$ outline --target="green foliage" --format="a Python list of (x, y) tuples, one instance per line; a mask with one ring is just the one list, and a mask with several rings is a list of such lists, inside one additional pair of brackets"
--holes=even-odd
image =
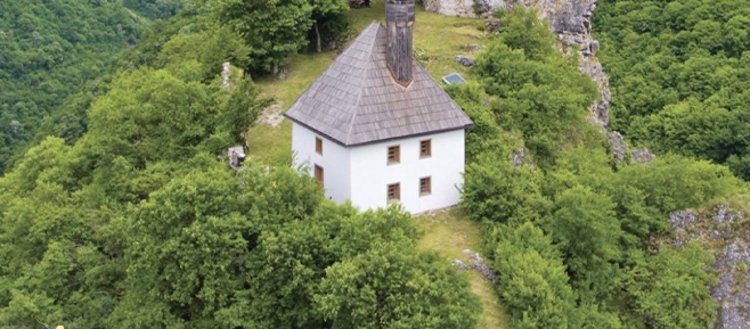
[(30, 3), (25, 1), (9, 0), (0, 4), (0, 65), (0, 116), (0, 173), (11, 165), (11, 158), (17, 150), (22, 150), (35, 135), (44, 118), (63, 102), (67, 96), (76, 92), (84, 82), (102, 73), (114, 56), (126, 46), (135, 42), (150, 23), (118, 2), (99, 3), (62, 0), (47, 1), (42, 3)]
[(567, 328), (571, 326), (571, 314), (575, 308), (573, 291), (568, 283), (568, 278), (559, 253), (554, 246), (551, 239), (532, 223), (527, 222), (520, 225), (496, 225), (490, 234), (489, 243), (495, 260), (493, 268), (499, 273), (498, 291), (512, 316), (513, 328)]
[(306, 36), (314, 22), (312, 15), (314, 7), (306, 0), (216, 0), (214, 4), (219, 21), (229, 26), (245, 39), (246, 43), (251, 47), (249, 68), (255, 71), (268, 72), (284, 64), (287, 55), (303, 48), (308, 42)]
[(315, 295), (316, 304), (332, 328), (463, 328), (473, 328), (477, 321), (480, 305), (476, 298), (467, 289), (469, 284), (455, 276), (454, 270), (440, 258), (433, 254), (415, 254), (404, 252), (410, 249), (397, 245), (374, 245), (370, 250), (351, 259), (337, 263), (326, 269), (326, 276), (320, 285), (320, 292)]
[[(406, 328), (418, 322), (429, 327), (446, 327), (471, 328), (476, 321), (479, 311), (478, 301), (468, 291), (467, 282), (458, 276), (453, 268), (432, 256), (415, 252), (415, 229), (408, 216), (394, 209), (360, 214), (350, 207), (325, 203), (314, 182), (287, 168), (266, 171), (250, 164), (239, 179), (223, 168), (196, 171), (169, 183), (138, 208), (128, 231), (128, 277), (124, 285), (126, 294), (107, 322), (114, 328), (137, 328), (174, 326), (207, 327), (225, 326), (246, 328), (261, 327), (325, 327), (324, 321), (332, 321), (333, 326), (351, 327), (352, 323), (362, 327), (373, 327), (385, 322)], [(370, 286), (384, 299), (382, 304), (369, 299), (359, 302), (338, 289), (357, 294), (369, 294)], [(363, 271), (363, 276), (350, 283), (351, 276), (338, 272), (350, 267)], [(140, 312), (144, 303), (157, 312)], [(338, 303), (348, 311), (343, 313), (336, 312)]]
[(650, 326), (654, 328), (704, 328), (711, 327), (714, 323), (717, 305), (711, 298), (709, 287), (716, 279), (715, 275), (708, 273), (705, 269), (713, 264), (713, 257), (698, 244), (690, 244), (680, 251), (668, 246), (663, 246), (658, 254), (633, 268), (630, 273), (628, 293), (633, 300), (636, 312), (644, 316)]
[(565, 140), (571, 138), (576, 127), (582, 127), (587, 108), (597, 97), (596, 86), (591, 79), (577, 70), (577, 57), (564, 58), (552, 46), (554, 37), (544, 24), (539, 23), (534, 12), (523, 9), (517, 9), (501, 14), (505, 25), (487, 51), (478, 58), (475, 70), (487, 95), (491, 96), (489, 103), (498, 125), (508, 130), (517, 130), (522, 133), (528, 148), (532, 150), (542, 165), (554, 160), (556, 152)]
[[(417, 230), (410, 216), (396, 208), (360, 213), (348, 205), (338, 206), (326, 201), (313, 180), (289, 168), (264, 168), (249, 160), (238, 174), (216, 159), (232, 143), (244, 141), (243, 134), (270, 100), (262, 99), (249, 77), (233, 67), (228, 86), (222, 87), (218, 73), (224, 60), (241, 65), (249, 48), (228, 28), (215, 25), (203, 6), (191, 7), (173, 21), (159, 27), (160, 34), (152, 35), (115, 65), (123, 71), (90, 84), (88, 91), (69, 99), (62, 108), (74, 110), (67, 116), (57, 116), (44, 130), (60, 128), (67, 140), (51, 137), (32, 147), (13, 169), (0, 179), (0, 327), (25, 328), (64, 326), (68, 328), (331, 328), (330, 310), (317, 300), (342, 297), (329, 289), (335, 280), (347, 280), (334, 275), (336, 268), (354, 265), (360, 268), (376, 270), (382, 275), (371, 283), (410, 290), (383, 290), (393, 296), (379, 309), (393, 325), (471, 328), (476, 322), (480, 308), (465, 279), (443, 260), (416, 251)], [(354, 313), (368, 313), (370, 305), (362, 304), (351, 307)], [(372, 256), (382, 255), (395, 266), (386, 268)], [(129, 1), (128, 5), (149, 5), (153, 2)], [(87, 111), (86, 120), (74, 117)]]
[(256, 120), (262, 111), (270, 104), (272, 100), (268, 98), (259, 99), (260, 90), (254, 86), (251, 80), (247, 79), (243, 79), (240, 83), (235, 92), (231, 93), (223, 104), (221, 119), (222, 123), (222, 130), (227, 131), (235, 143), (243, 143), (246, 139), (244, 133)]
[(185, 155), (194, 153), (199, 143), (214, 132), (215, 120), (218, 111), (208, 87), (198, 82), (182, 80), (164, 70), (144, 69), (118, 77), (113, 83), (111, 91), (93, 103), (90, 111), (89, 124), (89, 132), (82, 142), (90, 145), (90, 150), (105, 158), (120, 155), (133, 160), (136, 165), (142, 167), (148, 162), (160, 159), (177, 160)]
[(184, 1), (182, 0), (123, 0), (123, 4), (130, 9), (137, 11), (148, 17), (155, 18), (168, 18), (178, 13), (178, 11), (182, 8)]
[(747, 155), (750, 108), (748, 104), (750, 67), (746, 51), (750, 47), (748, 1), (720, 0), (716, 1), (690, 0), (683, 1), (602, 1), (592, 24), (602, 43), (602, 50), (599, 56), (609, 76), (612, 89), (611, 126), (652, 149), (662, 152), (673, 152), (725, 163), (731, 158), (731, 169), (747, 180), (747, 162), (737, 160)]
[(621, 183), (636, 187), (644, 193), (644, 203), (648, 206), (656, 208), (662, 216), (666, 216), (671, 211), (704, 205), (718, 197), (729, 195), (737, 191), (740, 183), (725, 167), (713, 164), (706, 161), (695, 161), (682, 157), (667, 155), (653, 163), (641, 166), (630, 166), (623, 168), (619, 175)]
[[(711, 276), (706, 271), (711, 261), (694, 246), (679, 252), (667, 249), (655, 257), (648, 253), (649, 242), (668, 231), (667, 217), (675, 210), (700, 207), (738, 192), (742, 185), (726, 167), (677, 155), (664, 155), (649, 164), (613, 163), (604, 136), (588, 127), (583, 117), (596, 96), (594, 85), (578, 71), (577, 58), (558, 54), (546, 26), (536, 21), (535, 13), (517, 9), (499, 14), (505, 24), (486, 53), (480, 56), (475, 69), (480, 81), (448, 89), (477, 125), (477, 131), (467, 131), (467, 160), (462, 204), (468, 216), (489, 227), (483, 239), (493, 265), (499, 276), (498, 291), (510, 313), (515, 327), (537, 328), (710, 327), (713, 312), (708, 291)], [(722, 46), (715, 42), (712, 49), (699, 50), (679, 68), (671, 64), (679, 54), (664, 54), (650, 58), (648, 63), (630, 64), (642, 72), (659, 72), (646, 78), (638, 74), (618, 76), (622, 84), (614, 88), (635, 88), (630, 100), (634, 121), (631, 132), (642, 138), (654, 135), (665, 151), (678, 144), (683, 153), (732, 159), (735, 170), (742, 170), (746, 159), (734, 154), (745, 147), (743, 121), (734, 119), (733, 109), (741, 105), (723, 85), (737, 82), (734, 66), (712, 63), (711, 50)], [(656, 7), (617, 1), (606, 5), (640, 12), (638, 32), (610, 27), (625, 45), (647, 34), (653, 24), (669, 23), (652, 21)], [(718, 24), (702, 23), (695, 27), (711, 41)], [(656, 104), (666, 108), (660, 113), (635, 112)], [(684, 82), (664, 90), (660, 84), (680, 79)], [(689, 267), (682, 262), (691, 257), (699, 260)], [(527, 148), (525, 156), (519, 160), (519, 145)], [(619, 18), (607, 17), (608, 22), (622, 22)], [(638, 47), (656, 47), (639, 41)], [(522, 135), (522, 141), (507, 138)], [(670, 307), (680, 309), (669, 314)], [(659, 277), (661, 271), (671, 273)]]
[(349, 3), (345, 0), (308, 0), (312, 8), (312, 18), (314, 21), (313, 25), (309, 32), (311, 43), (315, 43), (317, 52), (321, 52), (324, 47), (327, 49), (336, 47), (341, 35), (345, 32), (348, 26), (348, 22), (346, 14), (349, 9)]
[[(215, 77), (221, 71), (223, 62), (229, 62), (235, 65), (246, 65), (249, 61), (248, 55), (250, 48), (241, 37), (228, 28), (207, 23), (203, 24), (193, 23), (190, 29), (177, 33), (164, 43), (154, 61), (154, 66), (165, 68), (174, 74), (179, 74), (184, 66), (188, 63), (194, 63), (198, 65), (197, 72), (191, 73), (196, 75), (197, 80), (206, 81)], [(192, 19), (200, 21), (206, 19), (199, 16)]]
[(493, 154), (485, 154), (475, 162), (469, 164), (466, 168), (464, 187), (462, 201), (468, 216), (477, 220), (490, 220), (496, 222), (505, 222), (513, 220), (522, 222), (536, 219), (549, 207), (546, 199), (542, 196), (540, 183), (543, 176), (541, 172), (530, 167), (513, 168), (507, 159)]
[(521, 7), (507, 11), (499, 11), (495, 12), (495, 16), (503, 22), (500, 33), (503, 43), (512, 49), (518, 49), (523, 50), (523, 54), (530, 60), (539, 61), (545, 60), (548, 57), (560, 57), (554, 46), (556, 41), (555, 37), (549, 30), (548, 24), (544, 21), (538, 19), (536, 10), (528, 10)]
[(471, 129), (467, 130), (465, 135), (466, 153), (467, 162), (473, 162), (480, 154), (487, 153), (510, 153), (510, 147), (519, 143), (514, 143), (503, 139), (503, 131), (497, 123), (493, 113), (489, 105), (489, 97), (478, 83), (470, 81), (465, 84), (448, 86), (447, 91), (455, 101), (473, 121), (474, 125)]
[(546, 227), (558, 247), (563, 253), (574, 286), (583, 296), (591, 301), (603, 300), (612, 295), (612, 290), (616, 289), (616, 284), (619, 271), (617, 264), (621, 259), (620, 239), (622, 234), (620, 226), (615, 214), (615, 203), (607, 197), (595, 193), (590, 189), (579, 185), (561, 192), (555, 197), (554, 213), (544, 222)]

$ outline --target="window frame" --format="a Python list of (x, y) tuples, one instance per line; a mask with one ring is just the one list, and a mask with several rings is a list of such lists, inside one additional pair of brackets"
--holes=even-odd
[(323, 167), (317, 164), (314, 164), (314, 178), (319, 188), (323, 189), (324, 188), (325, 180), (325, 172)]
[(420, 197), (432, 195), (432, 187), (431, 176), (424, 176), (426, 177), (421, 177), (419, 180), (419, 193)]
[[(386, 193), (386, 200), (388, 204), (396, 203), (401, 201), (400, 197), (401, 193), (400, 194), (401, 189), (400, 182), (397, 182), (393, 183), (387, 184)], [(394, 189), (393, 198), (391, 195), (391, 191), (392, 187)]]
[[(427, 139), (423, 140), (420, 140), (420, 146), (419, 150), (420, 154), (420, 159), (431, 158), (432, 156), (432, 146), (431, 139)], [(426, 153), (425, 150), (425, 145), (427, 145), (426, 149)]]
[[(387, 165), (393, 165), (400, 164), (400, 144), (395, 144), (397, 145), (391, 145), (387, 147)], [(392, 148), (394, 151), (394, 155), (392, 159), (391, 155), (391, 152)]]
[(317, 136), (315, 138), (315, 152), (320, 155), (323, 155), (323, 139)]

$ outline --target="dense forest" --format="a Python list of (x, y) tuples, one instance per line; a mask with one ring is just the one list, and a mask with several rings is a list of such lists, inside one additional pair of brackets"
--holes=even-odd
[[(577, 54), (563, 55), (554, 47), (555, 38), (546, 25), (538, 21), (535, 12), (521, 9), (499, 14), (504, 26), (488, 50), (478, 60), (475, 70), (478, 80), (450, 91), (478, 126), (468, 132), (467, 151), (469, 158), (465, 175), (463, 207), (470, 217), (484, 223), (486, 249), (499, 276), (498, 291), (511, 316), (513, 328), (705, 328), (713, 325), (716, 306), (710, 296), (709, 285), (716, 278), (706, 270), (714, 257), (700, 245), (691, 245), (681, 249), (662, 243), (654, 244), (654, 238), (668, 233), (667, 216), (674, 210), (705, 205), (715, 199), (730, 196), (744, 189), (743, 184), (725, 167), (670, 154), (648, 164), (613, 163), (610, 159), (606, 136), (586, 122), (587, 108), (597, 97), (595, 84), (579, 71)], [(510, 156), (520, 148), (529, 149), (523, 163), (513, 164)]]
[(613, 98), (612, 109), (612, 127), (621, 131), (635, 142), (661, 152), (672, 152), (708, 159), (718, 163), (725, 163), (740, 177), (750, 180), (750, 135), (750, 59), (747, 52), (750, 47), (750, 2), (742, 0), (719, 0), (715, 1), (690, 0), (686, 1), (600, 1), (593, 25), (602, 44), (601, 59), (610, 78)]
[[(33, 35), (12, 39), (17, 45), (0, 49), (0, 54), (27, 54), (2, 66), (3, 100), (2, 119), (6, 143), (0, 161), (10, 159), (11, 149), (45, 134), (0, 177), (0, 326), (15, 328), (55, 327), (80, 328), (476, 328), (482, 307), (465, 277), (444, 258), (416, 247), (421, 234), (411, 215), (396, 207), (366, 212), (327, 201), (312, 179), (287, 166), (268, 166), (250, 159), (238, 173), (216, 158), (230, 145), (245, 142), (247, 129), (270, 102), (252, 80), (282, 68), (289, 53), (321, 51), (341, 45), (349, 31), (344, 15), (349, 9), (345, 1), (270, 1), (216, 0), (207, 2), (141, 1), (66, 3), (28, 6), (3, 4), (37, 19), (50, 15), (75, 15), (82, 23), (74, 26), (51, 19), (37, 41), (55, 40), (65, 53), (54, 66), (36, 66), (43, 54)], [(504, 23), (479, 56), (466, 84), (446, 88), (476, 125), (467, 131), (465, 180), (461, 209), (482, 228), (482, 252), (499, 278), (494, 289), (511, 318), (512, 328), (707, 328), (713, 325), (717, 309), (709, 290), (717, 275), (708, 270), (714, 256), (702, 245), (694, 242), (679, 249), (663, 241), (670, 229), (667, 218), (675, 210), (704, 207), (748, 192), (746, 183), (732, 173), (744, 174), (745, 140), (720, 128), (744, 124), (740, 100), (744, 44), (734, 44), (724, 31), (715, 48), (702, 49), (710, 39), (696, 39), (690, 27), (728, 20), (740, 25), (742, 7), (727, 1), (719, 11), (696, 5), (688, 8), (662, 2), (645, 7), (619, 1), (602, 3), (603, 60), (612, 77), (614, 92), (612, 126), (660, 153), (657, 160), (643, 164), (612, 161), (606, 135), (585, 121), (589, 107), (599, 95), (594, 82), (579, 71), (577, 52), (560, 53), (555, 37), (534, 11), (520, 8), (495, 14)], [(669, 26), (655, 18), (657, 12), (679, 15), (682, 26)], [(222, 86), (221, 64), (229, 60), (235, 67), (228, 86)], [(714, 126), (694, 127), (711, 121), (686, 116), (718, 115)], [(73, 33), (74, 41), (62, 36), (69, 28), (97, 27)], [(0, 38), (7, 43), (9, 33), (22, 33), (2, 25)], [(712, 133), (736, 139), (733, 149)], [(0, 25), (18, 21), (1, 16)], [(144, 25), (140, 20), (161, 20), (158, 24)], [(706, 136), (682, 134), (683, 128)], [(59, 78), (41, 81), (41, 73)], [(663, 37), (679, 44), (650, 40)]]
[(272, 327), (371, 328), (378, 327), (473, 328), (481, 306), (464, 279), (440, 257), (415, 250), (417, 231), (409, 215), (396, 209), (360, 213), (348, 205), (335, 205), (324, 198), (313, 181), (288, 167), (268, 168), (249, 162), (239, 174), (214, 159), (226, 146), (242, 140), (242, 135), (267, 102), (248, 78), (235, 78), (229, 88), (221, 88), (220, 65), (226, 59), (254, 58), (241, 32), (221, 23), (221, 13), (198, 6), (185, 10), (122, 59), (144, 62), (116, 73), (106, 92), (90, 103), (85, 134), (68, 146), (62, 138), (50, 137), (30, 149), (0, 183), (0, 326), (23, 328), (50, 327), (63, 323), (66, 328), (212, 328), (221, 327), (244, 328)]
[[(88, 81), (96, 79), (108, 72), (111, 61), (128, 46), (132, 46), (150, 26), (153, 19), (170, 17), (181, 7), (181, 0), (155, 1), (133, 0), (123, 1), (81, 1), (61, 0), (34, 2), (12, 0), (0, 2), (0, 92), (0, 140), (0, 173), (8, 167), (12, 156), (21, 151), (46, 123), (47, 117), (60, 107), (58, 120), (70, 120), (66, 132), (70, 140), (79, 137), (86, 124), (79, 121), (90, 100), (88, 93), (96, 93), (102, 86), (86, 85)], [(75, 112), (77, 118), (64, 117), (70, 112)], [(79, 94), (76, 99), (65, 100), (74, 94)], [(46, 134), (54, 131), (47, 128)]]

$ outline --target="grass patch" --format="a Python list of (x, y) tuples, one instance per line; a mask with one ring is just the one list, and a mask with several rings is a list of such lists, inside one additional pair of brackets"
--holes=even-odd
[[(459, 259), (468, 264), (468, 259), (463, 253), (464, 249), (480, 250), (480, 233), (478, 224), (466, 218), (461, 209), (450, 209), (452, 210), (423, 215), (415, 218), (415, 223), (423, 230), (424, 234), (418, 245), (419, 250), (435, 251), (448, 261)], [(502, 329), (509, 328), (509, 320), (491, 283), (487, 281), (478, 273), (474, 271), (464, 271), (463, 273), (471, 285), (472, 292), (477, 295), (482, 303), (483, 309), (477, 329)]]
[[(281, 112), (286, 111), (293, 103), (330, 64), (336, 56), (336, 52), (325, 52), (318, 54), (297, 54), (290, 56), (285, 79), (281, 80), (271, 76), (262, 77), (255, 82), (261, 89), (264, 96), (272, 97)], [(257, 123), (249, 129), (246, 135), (249, 147), (249, 155), (262, 163), (270, 165), (291, 165), (291, 124), (290, 120), (284, 120), (280, 126), (274, 127), (261, 123)]]
[[(418, 5), (414, 30), (415, 51), (419, 54), (420, 61), (434, 79), (440, 83), (441, 77), (452, 72), (459, 72), (466, 78), (471, 76), (469, 69), (455, 62), (454, 57), (459, 54), (466, 54), (465, 45), (470, 44), (485, 45), (487, 41), (481, 29), (483, 21), (478, 19), (450, 17), (425, 12), (422, 7)], [(263, 94), (274, 98), (281, 112), (286, 111), (294, 102), (330, 64), (338, 54), (338, 51), (296, 54), (289, 56), (286, 76), (282, 81), (270, 75), (253, 79), (262, 90)], [(250, 128), (246, 134), (249, 147), (249, 155), (262, 163), (270, 165), (289, 165), (291, 157), (291, 124), (287, 119), (279, 127), (273, 127), (259, 123)], [(350, 24), (349, 43), (373, 21), (384, 22), (384, 1), (373, 1), (371, 8), (351, 9), (348, 14)]]

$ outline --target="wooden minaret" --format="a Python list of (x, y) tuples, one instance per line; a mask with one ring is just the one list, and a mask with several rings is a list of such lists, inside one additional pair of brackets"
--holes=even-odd
[(412, 31), (415, 18), (415, 4), (414, 0), (388, 0), (385, 7), (386, 15), (387, 45), (386, 55), (387, 65), (395, 81), (403, 86), (407, 86), (411, 83), (413, 78), (412, 69), (412, 49), (413, 35)]

